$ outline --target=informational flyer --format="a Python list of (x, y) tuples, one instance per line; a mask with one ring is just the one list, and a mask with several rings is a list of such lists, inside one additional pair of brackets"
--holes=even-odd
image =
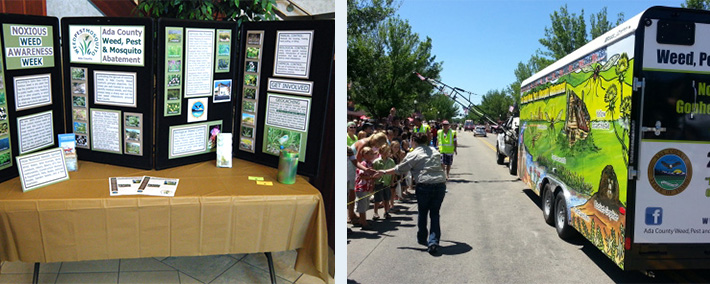
[(299, 161), (305, 162), (305, 149), (307, 144), (307, 140), (311, 101), (311, 97), (302, 97), (282, 95), (267, 93), (267, 100), (265, 126), (264, 130), (262, 152), (278, 156), (282, 149), (288, 149), (299, 153)]
[(169, 143), (170, 143), (169, 159), (205, 153), (207, 151), (208, 125), (204, 123), (200, 124), (184, 125), (170, 127)]
[(70, 25), (68, 39), (70, 46), (70, 63), (82, 63), (137, 66), (144, 66), (145, 36), (143, 26), (102, 26), (80, 25)]
[(65, 164), (63, 151), (60, 147), (52, 149), (16, 157), (17, 164), (22, 186), (23, 192), (29, 191), (35, 189), (69, 179), (69, 175)]
[(313, 37), (314, 31), (277, 31), (276, 46), (273, 75), (276, 76), (302, 78), (308, 78), (310, 66)]
[(180, 179), (178, 179), (144, 176), (141, 184), (138, 189), (138, 193), (143, 195), (158, 196), (166, 196), (173, 197), (176, 191)]
[(232, 168), (232, 133), (219, 133), (217, 136), (217, 146), (216, 163), (217, 167), (222, 168)]
[(212, 95), (213, 69), (214, 57), (215, 29), (206, 29), (186, 28), (186, 49), (185, 84), (185, 98), (194, 97), (208, 96)]
[(128, 107), (137, 107), (137, 89), (136, 72), (130, 72), (96, 71), (94, 71), (94, 86), (95, 90), (94, 103), (98, 104), (119, 106)]
[(138, 191), (143, 179), (143, 176), (139, 176), (135, 177), (109, 177), (109, 184), (110, 196), (127, 195), (135, 195), (139, 194)]
[(18, 135), (19, 153), (20, 155), (34, 151), (54, 145), (53, 118), (53, 113), (50, 109), (50, 111), (43, 112), (17, 118), (18, 129)]
[(65, 157), (65, 161), (68, 171), (77, 171), (78, 167), (78, 162), (76, 150), (76, 146), (75, 135), (72, 133), (67, 133), (65, 134), (58, 134), (58, 138), (59, 146), (63, 151)]
[(98, 109), (91, 109), (91, 140), (92, 150), (97, 151), (101, 151), (122, 154), (121, 125), (121, 111)]
[(7, 23), (3, 25), (4, 39), (5, 46), (6, 66), (8, 70), (13, 70), (35, 68), (49, 68), (55, 66), (54, 57), (55, 53), (53, 37), (53, 26), (25, 25)]
[(50, 105), (52, 104), (51, 84), (51, 74), (39, 74), (41, 75), (36, 75), (16, 77), (13, 78), (15, 89), (15, 100), (16, 110), (23, 110), (41, 106)]

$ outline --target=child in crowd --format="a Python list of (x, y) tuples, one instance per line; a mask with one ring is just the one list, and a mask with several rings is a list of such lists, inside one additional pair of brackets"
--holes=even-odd
[(355, 203), (350, 204), (356, 199), (356, 195), (354, 189), (356, 174), (356, 166), (350, 161), (356, 159), (355, 155), (351, 147), (347, 147), (347, 183), (348, 203), (347, 207), (348, 217), (348, 223), (355, 223), (357, 217), (354, 212)]
[[(366, 212), (369, 206), (369, 199), (367, 196), (374, 191), (374, 175), (370, 174), (363, 170), (357, 169), (356, 175), (355, 186), (356, 197), (359, 199), (356, 203), (356, 210), (359, 215), (359, 223), (353, 225), (358, 226), (362, 226), (362, 230), (371, 230), (372, 228), (368, 223), (366, 217)], [(378, 157), (378, 153), (368, 146), (364, 146), (359, 152), (361, 152), (364, 159), (360, 164), (366, 168), (373, 168), (373, 161)]]
[[(384, 218), (387, 219), (392, 218), (389, 212), (391, 207), (390, 201), (391, 197), (391, 187), (393, 179), (391, 175), (383, 175), (375, 180), (375, 203), (373, 220), (379, 219), (378, 209), (383, 205), (385, 211)], [(386, 143), (379, 148), (380, 157), (373, 162), (373, 168), (376, 170), (385, 170), (394, 168), (396, 164), (391, 158), (391, 149)]]
[(357, 136), (358, 140), (363, 139), (367, 137), (368, 137), (368, 136), (367, 132), (361, 130), (361, 131), (358, 132)]
[[(401, 175), (392, 175), (393, 180), (391, 188), (391, 194), (392, 198), (390, 200), (390, 212), (396, 213), (400, 210), (394, 207), (394, 200), (402, 200), (402, 196), (401, 187), (398, 192), (397, 188), (400, 183)], [(395, 164), (395, 165), (400, 163), (402, 156), (399, 155), (401, 151), (399, 142), (395, 140), (392, 142), (391, 147), (392, 153), (391, 157)]]

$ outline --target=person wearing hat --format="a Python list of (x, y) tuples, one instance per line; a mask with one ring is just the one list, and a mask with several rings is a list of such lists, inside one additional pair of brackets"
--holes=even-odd
[(456, 132), (450, 128), (450, 124), (448, 120), (442, 121), (443, 129), (437, 131), (438, 148), (441, 155), (441, 159), (442, 167), (445, 171), (447, 180), (449, 179), (449, 175), (451, 166), (453, 162), (453, 158), (456, 153), (457, 155), (457, 141)]

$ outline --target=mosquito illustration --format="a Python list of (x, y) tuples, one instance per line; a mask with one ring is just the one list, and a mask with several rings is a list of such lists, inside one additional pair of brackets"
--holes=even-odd
[[(588, 66), (584, 66), (581, 70), (586, 73), (589, 72), (593, 72), (591, 79), (591, 84), (590, 88), (594, 91), (595, 97), (598, 97), (597, 90), (597, 86), (602, 88), (602, 90), (607, 90), (601, 83), (600, 73), (608, 70), (615, 66), (620, 56), (619, 54), (615, 54), (610, 58), (602, 65), (598, 63)], [(590, 80), (587, 80), (585, 87), (590, 84)]]

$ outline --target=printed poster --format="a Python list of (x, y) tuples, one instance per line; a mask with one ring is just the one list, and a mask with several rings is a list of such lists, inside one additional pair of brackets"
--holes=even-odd
[(92, 150), (97, 151), (101, 151), (113, 153), (122, 154), (121, 118), (121, 111), (98, 109), (91, 109), (91, 139)]
[(302, 78), (308, 78), (310, 66), (313, 37), (314, 31), (277, 31), (276, 46), (273, 75), (276, 76)]
[(215, 33), (215, 29), (206, 29), (186, 28), (186, 49), (185, 80), (185, 98), (193, 97), (212, 96), (213, 71), (214, 55)]
[(94, 71), (94, 86), (95, 90), (94, 103), (98, 104), (128, 107), (137, 107), (137, 89), (136, 72), (130, 72), (96, 71)]
[(79, 25), (70, 25), (68, 38), (70, 46), (70, 63), (82, 63), (116, 65), (140, 66), (144, 66), (145, 36), (143, 26), (101, 26)]
[(48, 150), (17, 157), (18, 171), (20, 176), (23, 192), (29, 191), (35, 189), (69, 179), (69, 176), (65, 162), (63, 152), (61, 148), (56, 148)]
[(51, 110), (49, 111), (38, 113), (17, 118), (18, 129), (18, 135), (19, 153), (20, 155), (34, 151), (54, 145), (53, 118)]
[(299, 161), (305, 162), (305, 149), (307, 138), (310, 113), (311, 101), (310, 97), (300, 97), (267, 93), (267, 100), (265, 124), (262, 152), (278, 156), (281, 149), (288, 149), (299, 153)]
[(13, 24), (3, 24), (4, 37), (6, 62), (8, 70), (13, 70), (35, 68), (44, 68), (55, 67), (54, 58), (55, 52), (53, 38), (53, 26), (44, 26)]

